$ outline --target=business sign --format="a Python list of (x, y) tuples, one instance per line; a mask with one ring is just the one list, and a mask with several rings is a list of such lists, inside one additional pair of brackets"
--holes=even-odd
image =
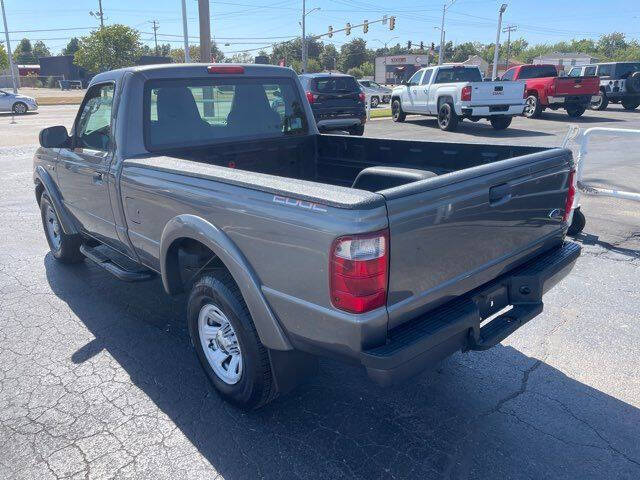
[(389, 57), (388, 61), (392, 63), (405, 63), (407, 62), (407, 58), (405, 57)]

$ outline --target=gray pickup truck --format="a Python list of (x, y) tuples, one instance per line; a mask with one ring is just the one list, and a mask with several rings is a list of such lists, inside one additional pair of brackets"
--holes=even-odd
[(34, 162), (35, 193), (52, 256), (64, 263), (90, 260), (126, 282), (160, 277), (168, 295), (186, 293), (188, 327), (198, 358), (214, 386), (225, 399), (246, 408), (257, 408), (289, 390), (315, 370), (320, 355), (362, 365), (373, 380), (385, 386), (404, 380), (458, 350), (483, 350), (495, 345), (543, 310), (542, 296), (571, 270), (580, 253), (579, 245), (565, 240), (575, 188), (571, 151), (563, 149), (406, 141), (319, 134), (303, 90), (293, 70), (268, 65), (148, 65), (103, 73), (93, 78), (70, 133), (62, 125), (42, 130)]

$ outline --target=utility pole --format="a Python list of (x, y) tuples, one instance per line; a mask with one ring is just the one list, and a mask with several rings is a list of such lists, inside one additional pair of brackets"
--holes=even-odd
[(302, 0), (302, 58), (302, 73), (306, 73), (307, 68), (306, 47), (306, 4), (305, 0)]
[(153, 20), (149, 22), (152, 23), (153, 32), (154, 32), (155, 51), (156, 57), (158, 54), (158, 50), (157, 35), (157, 31), (159, 28), (159, 23), (157, 20)]
[(502, 16), (508, 5), (506, 4), (502, 4), (499, 10), (497, 33), (495, 45), (494, 50), (494, 54), (492, 74), (492, 80), (495, 80), (497, 76), (497, 65), (499, 54), (500, 34), (501, 32)]
[(10, 44), (9, 33), (8, 29), (7, 24), (6, 14), (4, 6), (4, 0), (0, 0), (0, 4), (2, 11), (4, 26), (7, 48), (7, 52), (12, 83), (14, 95), (18, 93), (17, 88), (17, 82), (15, 76), (14, 65), (12, 57), (12, 52)]
[(445, 16), (447, 9), (451, 7), (455, 2), (457, 0), (452, 0), (448, 3), (443, 4), (443, 8), (441, 25), (440, 29), (441, 35), (440, 49), (439, 54), (438, 65), (442, 65), (444, 60), (445, 42), (445, 31), (444, 27), (445, 21)]
[(502, 32), (506, 32), (508, 36), (507, 41), (507, 51), (505, 63), (505, 69), (506, 71), (509, 67), (510, 47), (510, 35), (512, 31), (516, 31), (518, 27), (513, 25), (509, 25), (503, 29), (502, 28)]
[(98, 0), (99, 6), (98, 12), (96, 12), (90, 11), (89, 14), (100, 19), (101, 29), (104, 28), (104, 15), (102, 7), (102, 0)]
[(200, 39), (200, 63), (211, 63), (211, 38), (209, 6), (209, 0), (198, 0)]
[(185, 63), (190, 63), (191, 61), (189, 47), (188, 32), (187, 21), (186, 0), (182, 0), (182, 9), (183, 25), (184, 45), (184, 49)]

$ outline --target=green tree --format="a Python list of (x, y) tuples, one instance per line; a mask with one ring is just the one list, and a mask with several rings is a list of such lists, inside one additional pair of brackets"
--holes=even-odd
[(0, 70), (8, 68), (9, 65), (8, 60), (8, 56), (3, 43), (0, 42)]
[(33, 54), (36, 60), (35, 64), (36, 63), (38, 63), (38, 60), (43, 57), (47, 57), (51, 56), (51, 53), (49, 49), (43, 41), (36, 41), (33, 46)]
[(141, 47), (140, 34), (136, 29), (120, 24), (113, 24), (92, 32), (89, 36), (80, 38), (79, 47), (74, 57), (74, 63), (90, 72), (94, 73), (134, 65)]
[(29, 39), (23, 38), (17, 45), (13, 53), (13, 59), (16, 64), (33, 64), (38, 62), (34, 54), (32, 45)]
[(474, 43), (470, 42), (467, 42), (456, 45), (453, 49), (452, 56), (448, 59), (453, 62), (462, 62), (466, 60), (473, 55), (479, 54), (480, 52)]
[(72, 37), (74, 38), (71, 38), (67, 45), (62, 51), (62, 55), (74, 55), (75, 53), (79, 48), (79, 41), (77, 37)]
[(625, 50), (628, 45), (625, 39), (625, 34), (616, 32), (610, 34), (601, 36), (597, 44), (597, 49), (603, 60), (611, 60), (615, 59), (618, 52)]
[(333, 44), (326, 44), (323, 49), (319, 57), (319, 61), (321, 65), (323, 70), (333, 70), (337, 68), (337, 63), (339, 54), (336, 48)]
[[(182, 63), (185, 61), (184, 52), (184, 48), (175, 48), (177, 49), (172, 49), (166, 54), (171, 57), (174, 63)], [(215, 42), (211, 45), (211, 56), (219, 63), (224, 61), (225, 59), (224, 53), (220, 50)], [(190, 45), (189, 48), (190, 57), (192, 62), (200, 62), (200, 49), (199, 45)]]
[(363, 72), (361, 68), (357, 67), (353, 67), (349, 69), (348, 69), (346, 73), (358, 79), (362, 77), (363, 77)]
[(345, 72), (351, 68), (358, 67), (370, 59), (373, 52), (366, 48), (366, 41), (361, 38), (357, 38), (341, 46), (340, 53), (338, 60), (338, 67), (340, 71)]

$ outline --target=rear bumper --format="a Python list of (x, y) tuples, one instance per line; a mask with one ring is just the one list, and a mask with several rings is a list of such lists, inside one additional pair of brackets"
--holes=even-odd
[(366, 119), (362, 119), (357, 117), (348, 117), (350, 118), (345, 118), (325, 119), (317, 121), (317, 125), (318, 129), (323, 130), (334, 130), (353, 127), (361, 125), (365, 123)]
[(572, 96), (548, 96), (547, 99), (549, 106), (561, 106), (567, 104), (576, 104), (585, 106), (589, 105), (591, 101), (594, 101), (598, 99), (598, 95), (574, 95)]
[(506, 105), (467, 106), (463, 105), (458, 115), (465, 117), (489, 117), (499, 115), (508, 115), (513, 116), (522, 114), (525, 106), (524, 104)]
[[(384, 345), (363, 351), (359, 357), (372, 381), (384, 386), (396, 384), (418, 373), (458, 350), (485, 350), (497, 344), (521, 326), (543, 311), (542, 296), (570, 272), (580, 254), (580, 245), (566, 241), (562, 246), (548, 251), (493, 281), (426, 314), (389, 331), (387, 341)], [(481, 322), (511, 304), (511, 309), (493, 319), (480, 328)]]

